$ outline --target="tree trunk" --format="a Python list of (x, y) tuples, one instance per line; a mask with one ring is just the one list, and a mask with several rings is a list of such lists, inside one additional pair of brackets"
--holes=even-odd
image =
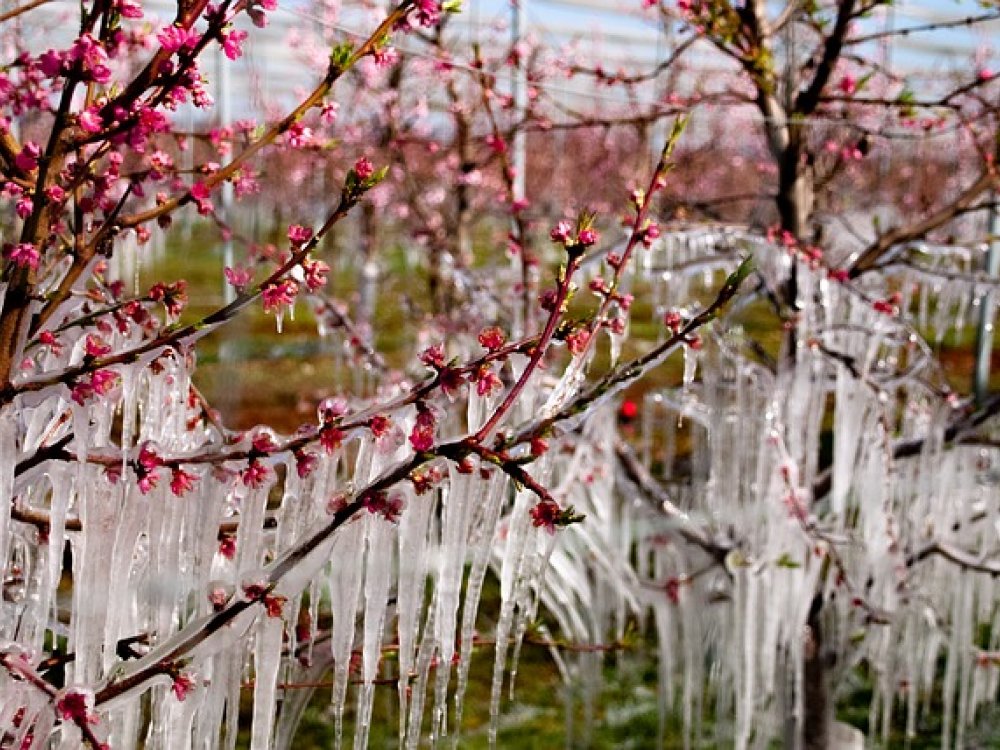
[(806, 641), (803, 651), (804, 662), (803, 695), (804, 710), (802, 750), (834, 750), (831, 731), (833, 715), (833, 707), (831, 702), (828, 666), (822, 642), (822, 629), (820, 621), (822, 606), (822, 596), (818, 594), (814, 597), (807, 622)]

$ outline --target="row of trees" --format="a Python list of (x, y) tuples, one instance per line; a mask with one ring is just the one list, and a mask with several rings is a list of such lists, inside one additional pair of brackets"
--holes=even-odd
[[(559, 637), (591, 644), (563, 663), (590, 671), (631, 622), (653, 611), (659, 643), (663, 710), (681, 709), (689, 738), (709, 712), (717, 741), (738, 746), (844, 747), (834, 690), (863, 666), (875, 686), (869, 732), (887, 741), (895, 721), (912, 738), (940, 697), (945, 746), (969, 743), (981, 704), (996, 702), (1000, 665), (995, 415), (1000, 398), (966, 396), (926, 340), (963, 325), (971, 302), (991, 322), (995, 282), (978, 263), (997, 189), (997, 85), (985, 62), (917, 89), (877, 49), (899, 37), (997, 23), (992, 6), (909, 29), (875, 23), (884, 2), (678, 2), (632, 8), (663, 28), (673, 47), (656, 69), (610, 73), (593, 59), (564, 57), (530, 39), (462, 48), (448, 34), (452, 5), (422, 0), (371, 12), (360, 40), (333, 24), (310, 47), (325, 49), (314, 88), (278, 117), (190, 127), (182, 109), (211, 110), (206, 55), (235, 58), (275, 9), (272, 2), (181, 3), (169, 23), (151, 23), (141, 3), (94, 0), (74, 12), (75, 39), (40, 53), (30, 24), (55, 4), (32, 2), (0, 14), (11, 53), (2, 74), (3, 302), (0, 312), (0, 746), (232, 747), (242, 726), (241, 702), (252, 680), (251, 747), (291, 747), (313, 685), (331, 680), (338, 744), (348, 695), (356, 699), (354, 746), (366, 745), (377, 685), (398, 685), (400, 745), (440, 739), (460, 727), (482, 589), (491, 569), (499, 581), (491, 719), (494, 740), (504, 677), (536, 617)], [(195, 386), (198, 342), (256, 305), (280, 321), (302, 300), (376, 386), (319, 402), (316, 419), (286, 434), (265, 426), (234, 432)], [(134, 289), (119, 267), (151, 241), (184, 258), (175, 228), (196, 216), (240, 253), (221, 273), (231, 300), (202, 316), (185, 316), (187, 284), (171, 277)], [(395, 244), (415, 248), (428, 283), (406, 315), (414, 350), (381, 352), (371, 275)], [(340, 301), (329, 294), (330, 252), (352, 243), (363, 294)], [(557, 100), (556, 80), (577, 76), (605, 91), (593, 109)], [(682, 349), (685, 370), (677, 388), (646, 393), (644, 379)], [(624, 390), (642, 400), (631, 446), (612, 418)], [(633, 310), (653, 310), (654, 335), (629, 337)], [(840, 223), (853, 207), (882, 221), (860, 228)], [(724, 72), (700, 73), (709, 49)], [(519, 74), (525, 97), (505, 84)]]

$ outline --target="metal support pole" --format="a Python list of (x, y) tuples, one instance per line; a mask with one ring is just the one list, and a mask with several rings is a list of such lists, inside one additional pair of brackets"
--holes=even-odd
[[(522, 202), (526, 194), (526, 134), (521, 125), (527, 112), (527, 77), (525, 61), (518, 53), (517, 64), (513, 67), (511, 79), (511, 88), (515, 129), (511, 146), (510, 166), (513, 171), (512, 186), (512, 198), (515, 203)], [(511, 0), (511, 38), (512, 50), (516, 53), (520, 48), (526, 25), (525, 0)], [(512, 325), (512, 335), (519, 336), (526, 332), (530, 325), (530, 313), (519, 304), (515, 306), (515, 313)], [(526, 259), (523, 251), (511, 258), (512, 273), (516, 277), (526, 278)], [(517, 231), (517, 216), (512, 216), (512, 230)]]
[[(227, 129), (232, 124), (231, 97), (231, 76), (229, 62), (225, 58), (220, 44), (217, 54), (218, 72), (218, 100), (219, 126)], [(233, 187), (231, 182), (227, 180), (221, 186), (219, 215), (223, 223), (231, 229), (233, 196)], [(230, 233), (224, 239), (222, 251), (224, 266), (232, 267), (235, 261), (234, 254), (234, 244)], [(235, 299), (235, 289), (223, 279), (223, 296), (226, 304), (232, 303)]]
[[(516, 202), (525, 198), (526, 186), (526, 131), (519, 127), (514, 133), (511, 156), (511, 165), (515, 172), (513, 182), (513, 197)], [(516, 124), (520, 124), (526, 115), (527, 109), (527, 73), (525, 61), (519, 57), (513, 72), (512, 83), (513, 110)], [(512, 0), (512, 11), (511, 42), (518, 49), (526, 27), (525, 5), (528, 0)]]
[[(992, 287), (982, 296), (977, 338), (974, 389), (976, 400), (980, 402), (985, 398), (989, 390), (989, 386), (994, 327), (993, 323), (996, 307), (996, 290)], [(1000, 198), (1000, 193), (993, 191), (992, 196), (993, 205), (990, 209), (988, 222), (989, 244), (986, 263), (986, 272), (991, 279), (1000, 279), (1000, 211), (997, 207), (997, 202)]]

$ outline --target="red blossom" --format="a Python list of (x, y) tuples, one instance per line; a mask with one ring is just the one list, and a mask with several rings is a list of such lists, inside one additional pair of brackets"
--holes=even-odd
[(392, 420), (389, 416), (383, 415), (375, 415), (370, 419), (368, 424), (373, 436), (377, 439), (386, 437), (390, 432), (393, 426)]
[(437, 370), (445, 366), (444, 344), (438, 343), (427, 348), (419, 354), (419, 359), (424, 365)]
[(102, 338), (93, 334), (88, 334), (85, 339), (85, 344), (84, 349), (86, 357), (95, 358), (105, 356), (111, 352), (111, 346), (105, 342)]
[(571, 353), (578, 355), (584, 352), (590, 339), (591, 333), (586, 327), (580, 327), (575, 330), (566, 336), (566, 340), (567, 346)]
[(251, 488), (260, 488), (266, 483), (271, 473), (269, 468), (260, 461), (254, 459), (249, 462), (248, 467), (241, 472), (240, 476), (244, 485)]
[(89, 692), (74, 688), (68, 688), (56, 699), (55, 708), (57, 714), (63, 721), (72, 721), (78, 725), (93, 724), (99, 723), (97, 717), (92, 711), (93, 696)]
[(416, 421), (409, 437), (409, 441), (414, 449), (419, 452), (428, 451), (433, 447), (435, 435), (436, 420), (432, 412), (426, 409), (418, 411)]
[(191, 490), (192, 490), (197, 480), (196, 476), (179, 468), (173, 468), (171, 475), (170, 488), (174, 495), (181, 497)]
[(296, 451), (294, 455), (296, 462), (296, 472), (299, 478), (306, 478), (314, 471), (319, 458), (313, 453), (305, 451)]
[(320, 430), (319, 435), (320, 443), (327, 454), (331, 454), (338, 450), (341, 446), (345, 437), (345, 433), (341, 430), (331, 425), (327, 425)]
[(220, 538), (218, 550), (221, 555), (227, 559), (231, 560), (235, 558), (236, 552), (236, 539), (234, 535), (226, 534)]
[(365, 497), (364, 504), (369, 513), (381, 515), (387, 520), (391, 522), (397, 522), (402, 511), (403, 507), (403, 500), (401, 495), (397, 494), (390, 495), (387, 491), (380, 491)]
[(532, 456), (539, 457), (548, 451), (549, 447), (547, 440), (538, 436), (531, 438), (530, 445), (530, 452)]
[(494, 352), (502, 348), (505, 343), (505, 336), (502, 330), (496, 326), (483, 329), (478, 336), (479, 344), (490, 352)]
[(548, 533), (553, 534), (560, 516), (560, 508), (556, 503), (550, 500), (541, 500), (529, 512), (531, 517), (533, 526), (537, 528), (544, 528)]
[(175, 696), (178, 701), (184, 701), (190, 691), (196, 686), (196, 682), (192, 676), (187, 673), (181, 672), (174, 676), (171, 688)]
[(669, 601), (676, 606), (680, 601), (680, 580), (675, 577), (670, 577), (665, 584), (665, 592)]
[(284, 596), (268, 594), (263, 597), (262, 601), (264, 605), (266, 613), (269, 618), (281, 618), (283, 607), (287, 600)]
[(624, 400), (621, 405), (620, 410), (620, 414), (623, 419), (630, 420), (635, 418), (638, 414), (638, 406), (634, 401), (628, 400)]
[(503, 383), (493, 370), (488, 365), (482, 365), (474, 371), (472, 378), (476, 384), (476, 391), (479, 396), (488, 396), (503, 387)]
[(486, 144), (495, 154), (504, 154), (507, 150), (507, 143), (501, 136), (493, 134), (488, 134), (485, 139)]

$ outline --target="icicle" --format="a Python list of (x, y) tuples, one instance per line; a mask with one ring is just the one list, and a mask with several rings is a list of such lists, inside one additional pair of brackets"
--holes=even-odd
[(362, 750), (366, 747), (370, 728), (374, 683), (381, 658), (382, 637), (389, 594), (390, 575), (394, 561), (391, 554), (386, 553), (390, 550), (394, 529), (389, 522), (377, 515), (369, 514), (366, 520), (366, 539), (367, 551), (365, 567), (364, 597), (365, 603), (362, 648), (362, 670), (363, 686), (359, 694), (354, 743), (355, 750)]
[(433, 600), (427, 611), (427, 620), (425, 624), (422, 638), (417, 655), (416, 664), (417, 677), (413, 688), (410, 703), (409, 718), (406, 742), (406, 750), (415, 750), (419, 745), (426, 693), (432, 661), (435, 654), (434, 617), (436, 610), (435, 602)]
[(694, 381), (696, 374), (699, 356), (697, 350), (691, 346), (687, 345), (683, 347), (683, 362), (684, 360), (682, 383), (685, 389), (689, 388)]
[(435, 505), (430, 497), (414, 498), (412, 494), (406, 498), (398, 532), (400, 565), (397, 588), (397, 634), (399, 646), (400, 745), (405, 740), (408, 695), (422, 609), (427, 571), (427, 546), (428, 524)]
[(281, 645), (284, 623), (282, 617), (272, 617), (268, 615), (262, 617), (258, 627), (255, 652), (253, 718), (250, 750), (270, 750), (276, 711), (277, 683), (282, 651)]
[[(349, 677), (356, 616), (361, 588), (362, 566), (355, 562), (348, 565), (337, 565), (332, 567), (329, 580), (331, 609), (333, 620), (330, 642), (334, 666), (334, 680), (332, 699), (335, 718), (335, 744), (339, 749), (342, 737), (343, 716)], [(343, 529), (334, 548), (335, 559), (353, 561), (363, 560), (364, 546), (364, 524), (355, 522)]]
[(500, 472), (494, 472), (486, 483), (486, 497), (481, 518), (475, 526), (477, 538), (472, 541), (473, 557), (463, 602), (460, 638), (460, 652), (455, 700), (456, 745), (458, 740), (458, 730), (461, 724), (464, 697), (467, 687), (473, 647), (475, 622), (481, 593), (492, 549), (492, 545), (508, 484), (507, 477)]
[(8, 562), (10, 551), (10, 534), (12, 527), (10, 516), (13, 498), (14, 476), (17, 463), (17, 425), (14, 412), (10, 407), (0, 410), (0, 580), (6, 579)]
[(529, 504), (533, 501), (533, 496), (525, 490), (517, 493), (513, 509), (507, 520), (507, 538), (502, 557), (500, 576), (501, 609), (496, 628), (495, 656), (491, 689), (489, 740), (492, 747), (496, 744), (502, 686), (506, 662), (508, 642), (514, 623), (516, 601), (515, 596), (517, 583), (522, 569), (526, 543), (530, 530)]

